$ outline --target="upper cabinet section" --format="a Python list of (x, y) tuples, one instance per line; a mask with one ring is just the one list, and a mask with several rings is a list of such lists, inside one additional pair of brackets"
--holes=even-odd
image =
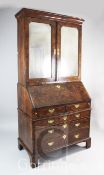
[(25, 85), (29, 84), (30, 85), (39, 85), (45, 83), (59, 81), (76, 81), (80, 80), (81, 74), (81, 48), (82, 26), (82, 22), (85, 20), (81, 19), (52, 13), (34, 10), (26, 9), (22, 9), (19, 13), (15, 14), (18, 21), (18, 55), (19, 59), (18, 63), (19, 73), (19, 82)]

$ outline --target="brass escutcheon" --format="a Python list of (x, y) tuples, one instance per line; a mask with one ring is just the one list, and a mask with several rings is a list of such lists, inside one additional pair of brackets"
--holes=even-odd
[(56, 85), (56, 86), (59, 90), (61, 87), (60, 85)]
[(66, 139), (67, 135), (63, 135), (63, 139)]

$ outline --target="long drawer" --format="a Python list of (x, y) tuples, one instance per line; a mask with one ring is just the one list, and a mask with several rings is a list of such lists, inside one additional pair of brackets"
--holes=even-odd
[(90, 117), (90, 111), (85, 111), (83, 112), (70, 115), (65, 115), (52, 117), (47, 119), (45, 119), (34, 121), (34, 127), (38, 127), (36, 128), (40, 127), (53, 126), (59, 124), (57, 125), (67, 123), (69, 124), (74, 121), (79, 121), (79, 123), (81, 119), (85, 119), (85, 118), (89, 119)]
[(43, 152), (41, 153), (49, 152), (53, 150), (56, 150), (60, 148), (65, 147), (69, 145), (71, 145), (75, 143), (77, 143), (89, 137), (89, 128), (81, 128), (83, 129), (79, 129), (72, 131), (74, 132), (69, 132), (66, 134), (63, 133), (62, 135), (58, 135), (54, 134), (52, 137), (48, 137), (48, 135), (44, 135), (44, 137), (40, 137), (36, 139), (37, 148), (40, 153)]
[(34, 112), (33, 113), (34, 119), (38, 119), (39, 118), (41, 119), (48, 116), (48, 117), (60, 115), (64, 115), (65, 113), (70, 114), (76, 113), (79, 112), (86, 110), (90, 110), (91, 106), (90, 102), (88, 103), (81, 103), (66, 105), (54, 107), (55, 106), (51, 107), (47, 107), (39, 108)]
[(87, 119), (83, 119), (69, 122), (70, 123), (66, 122), (65, 123), (51, 126), (35, 126), (35, 130), (37, 134), (42, 133), (43, 132), (47, 134), (48, 133), (52, 135), (53, 134), (54, 135), (57, 131), (58, 130), (66, 132), (71, 132), (69, 131), (75, 130), (81, 128), (89, 128), (90, 126), (90, 118), (85, 118)]

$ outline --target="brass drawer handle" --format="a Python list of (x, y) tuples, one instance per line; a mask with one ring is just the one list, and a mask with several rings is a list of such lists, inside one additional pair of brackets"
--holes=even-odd
[(48, 124), (50, 124), (54, 123), (54, 120), (48, 120)]
[(78, 127), (80, 126), (80, 123), (76, 123), (75, 126)]
[(52, 109), (47, 110), (50, 112), (48, 113), (52, 113), (56, 110), (54, 108)]
[(59, 90), (61, 87), (60, 85), (56, 85), (56, 86)]
[(63, 139), (66, 139), (67, 135), (63, 135), (63, 137), (62, 135)]
[(67, 128), (67, 124), (64, 124), (63, 127), (64, 129)]
[(78, 134), (74, 135), (75, 138), (77, 139), (81, 136)]
[(48, 146), (52, 146), (54, 143), (55, 142), (48, 142)]
[(80, 114), (76, 114), (75, 116), (76, 118), (80, 118)]
[(80, 106), (81, 105), (77, 104), (73, 106), (75, 106), (75, 108), (79, 108)]
[(67, 120), (67, 116), (65, 116), (64, 115), (63, 120)]
[(52, 130), (48, 130), (48, 133), (52, 134), (53, 132), (54, 134), (54, 129), (50, 129)]

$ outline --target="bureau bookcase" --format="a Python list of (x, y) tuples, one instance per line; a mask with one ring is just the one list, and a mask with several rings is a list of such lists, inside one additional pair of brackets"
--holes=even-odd
[(91, 104), (91, 100), (81, 80), (81, 60), (82, 38), (82, 25), (84, 21), (83, 19), (47, 12), (23, 8), (15, 15), (17, 19), (18, 33), (18, 82), (17, 86), (18, 96), (18, 146), (19, 150), (26, 149), (30, 157), (30, 163), (33, 168), (38, 166), (38, 160), (42, 157), (47, 158), (50, 152), (83, 142), (85, 142), (87, 148), (91, 147), (90, 128), (90, 120)]

